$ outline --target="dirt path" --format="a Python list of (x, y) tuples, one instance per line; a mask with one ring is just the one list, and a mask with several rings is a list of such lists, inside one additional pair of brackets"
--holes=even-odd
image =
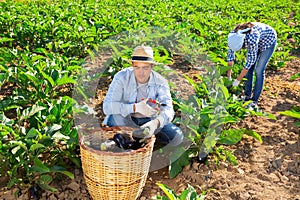
[[(207, 199), (255, 199), (259, 200), (272, 199), (276, 200), (287, 199), (295, 200), (300, 198), (300, 147), (299, 130), (292, 126), (296, 119), (280, 115), (278, 112), (291, 109), (294, 104), (300, 106), (300, 85), (299, 81), (289, 81), (290, 76), (300, 71), (300, 59), (295, 59), (288, 63), (287, 67), (277, 71), (267, 70), (265, 89), (262, 94), (260, 106), (264, 111), (272, 113), (277, 117), (277, 121), (262, 117), (249, 117), (237, 125), (239, 127), (244, 127), (255, 131), (262, 135), (263, 140), (262, 144), (251, 138), (244, 138), (238, 145), (229, 147), (238, 158), (239, 166), (233, 166), (226, 162), (222, 162), (217, 166), (211, 161), (209, 165), (204, 165), (197, 162), (192, 162), (191, 165), (184, 168), (183, 172), (173, 179), (169, 179), (167, 167), (150, 173), (149, 174), (146, 185), (141, 195), (140, 200), (146, 200), (158, 194), (163, 195), (162, 191), (155, 185), (158, 182), (164, 183), (178, 193), (185, 189), (188, 183), (198, 190), (202, 190), (207, 191)], [(58, 193), (43, 192), (40, 199), (55, 200), (69, 200), (73, 199), (88, 200), (90, 199), (83, 177), (82, 170), (75, 169), (73, 171), (75, 175), (75, 180), (63, 179), (53, 182), (53, 186), (59, 189)], [(18, 189), (7, 190), (2, 186), (0, 189), (0, 198), (5, 200), (14, 199), (14, 194)], [(26, 190), (20, 190), (18, 199), (28, 199), (28, 194)], [(106, 95), (104, 91), (99, 91), (100, 96)], [(108, 87), (102, 82), (104, 90)], [(0, 178), (0, 182), (6, 181)]]

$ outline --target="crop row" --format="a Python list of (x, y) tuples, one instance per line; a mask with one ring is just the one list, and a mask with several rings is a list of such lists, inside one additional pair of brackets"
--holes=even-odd
[[(129, 63), (122, 59), (128, 57), (134, 46), (129, 46), (141, 42), (150, 44), (154, 47), (157, 59), (164, 63), (172, 62), (174, 53), (171, 48), (173, 39), (178, 43), (183, 55), (194, 55), (198, 48), (218, 66), (225, 69), (227, 48), (227, 36), (235, 24), (246, 21), (259, 21), (267, 23), (274, 27), (278, 33), (278, 49), (270, 61), (273, 67), (283, 67), (285, 62), (290, 58), (290, 53), (298, 50), (300, 38), (299, 33), (299, 2), (287, 0), (263, 1), (253, 0), (249, 2), (236, 0), (198, 1), (194, 0), (182, 1), (176, 0), (130, 1), (72, 1), (74, 0), (62, 1), (28, 1), (22, 2), (14, 1), (0, 2), (0, 138), (0, 174), (9, 177), (8, 187), (12, 187), (16, 184), (27, 186), (37, 183), (44, 189), (56, 191), (49, 186), (55, 173), (61, 173), (73, 177), (68, 171), (69, 161), (80, 167), (77, 127), (73, 123), (73, 113), (89, 112), (89, 108), (78, 104), (72, 97), (74, 86), (80, 82), (78, 74), (85, 74), (86, 70), (83, 66), (86, 56), (91, 56), (110, 40), (122, 48), (116, 50), (111, 65), (112, 70), (108, 70), (106, 75), (111, 75)], [(189, 80), (197, 92), (196, 107), (175, 99), (178, 109), (200, 121), (196, 127), (188, 121), (181, 121), (198, 137), (191, 138), (198, 151), (203, 141), (213, 148), (216, 143), (216, 134), (210, 126), (215, 120), (219, 120), (222, 125), (234, 122), (245, 116), (245, 110), (240, 109), (241, 105), (230, 104), (232, 100), (224, 84), (221, 74), (215, 80), (221, 80), (217, 85), (208, 78), (199, 77), (201, 84)], [(217, 103), (211, 96), (216, 91), (223, 90), (217, 94), (229, 101), (228, 111), (219, 115), (211, 115), (215, 110), (211, 106)], [(223, 135), (222, 144), (234, 144), (246, 133), (260, 140), (259, 135), (250, 131), (230, 131)], [(233, 155), (219, 147), (219, 152), (236, 164)], [(171, 176), (175, 176), (180, 170), (180, 165), (171, 172)], [(206, 134), (214, 134), (213, 140), (205, 141)], [(226, 136), (232, 138), (234, 134), (240, 136), (235, 140), (225, 140)], [(81, 94), (86, 97), (84, 88), (79, 88)], [(242, 58), (243, 52), (236, 57)]]

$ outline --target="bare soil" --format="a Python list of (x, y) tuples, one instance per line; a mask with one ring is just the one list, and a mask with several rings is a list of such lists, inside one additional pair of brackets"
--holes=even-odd
[[(168, 178), (168, 167), (149, 173), (145, 187), (139, 199), (141, 200), (152, 199), (156, 195), (164, 195), (155, 183), (159, 182), (165, 184), (179, 194), (190, 184), (199, 191), (207, 191), (206, 199), (235, 199), (248, 200), (252, 199), (263, 200), (269, 199), (276, 200), (293, 200), (300, 199), (300, 146), (299, 129), (294, 126), (296, 119), (279, 114), (279, 112), (291, 109), (295, 105), (300, 106), (300, 83), (299, 79), (291, 81), (290, 77), (295, 74), (300, 72), (300, 58), (295, 58), (283, 68), (277, 70), (267, 69), (266, 74), (265, 90), (263, 91), (259, 105), (262, 110), (270, 113), (276, 116), (278, 120), (273, 120), (263, 117), (250, 116), (236, 125), (237, 127), (250, 129), (260, 134), (263, 140), (262, 144), (250, 137), (244, 137), (242, 141), (235, 146), (226, 147), (234, 151), (239, 163), (237, 167), (222, 161), (217, 165), (210, 156), (208, 164), (201, 164), (195, 160), (189, 166), (185, 167), (179, 175), (172, 179)], [(91, 199), (84, 180), (82, 170), (75, 168), (71, 170), (76, 177), (72, 180), (63, 177), (51, 184), (60, 191), (53, 193), (41, 191), (39, 199), (60, 200), (69, 200), (74, 199), (87, 200)], [(100, 118), (104, 116), (101, 112), (101, 103), (108, 87), (109, 79), (100, 82), (98, 94), (98, 113)], [(0, 184), (0, 198), (6, 200), (15, 199), (14, 194), (18, 189), (7, 190), (3, 184)], [(184, 80), (178, 80), (177, 84), (177, 89), (183, 91), (180, 95), (183, 95), (191, 89)], [(178, 72), (192, 76), (199, 71), (189, 68), (177, 69)], [(20, 190), (17, 199), (28, 199), (28, 190)], [(0, 183), (4, 183), (5, 179), (0, 177)]]

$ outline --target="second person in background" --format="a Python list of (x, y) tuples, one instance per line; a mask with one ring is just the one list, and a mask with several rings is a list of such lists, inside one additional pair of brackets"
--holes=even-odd
[[(270, 26), (262, 23), (256, 22), (245, 22), (247, 23), (242, 23), (236, 26), (233, 31), (230, 32), (228, 36), (228, 57), (227, 55), (228, 66), (232, 67), (234, 63), (235, 56), (235, 52), (241, 49), (247, 49), (247, 54), (246, 63), (244, 67), (237, 78), (233, 82), (232, 86), (238, 86), (244, 77), (246, 77), (245, 85), (244, 90), (244, 95), (243, 99), (246, 101), (251, 100), (253, 101), (248, 105), (248, 108), (256, 108), (259, 100), (259, 98), (263, 89), (265, 74), (266, 67), (275, 49), (277, 41), (277, 34), (275, 30)], [(232, 69), (229, 69), (227, 73), (228, 78), (231, 79)], [(256, 78), (255, 83), (253, 80), (255, 70)]]

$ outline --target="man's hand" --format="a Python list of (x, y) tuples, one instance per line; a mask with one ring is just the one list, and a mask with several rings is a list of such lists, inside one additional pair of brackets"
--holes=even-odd
[(152, 120), (148, 122), (141, 126), (141, 128), (146, 130), (146, 129), (150, 130), (148, 132), (148, 134), (145, 134), (144, 132), (144, 138), (149, 138), (153, 135), (155, 131), (158, 128), (159, 124), (159, 120), (157, 119), (153, 119), (155, 120)]
[(240, 81), (239, 81), (236, 79), (235, 79), (232, 84), (233, 87), (235, 87), (239, 85)]
[(158, 110), (156, 110), (149, 105), (147, 103), (148, 99), (145, 99), (138, 103), (134, 104), (134, 111), (135, 113), (139, 113), (145, 116), (146, 117), (152, 117), (154, 115), (158, 114)]

